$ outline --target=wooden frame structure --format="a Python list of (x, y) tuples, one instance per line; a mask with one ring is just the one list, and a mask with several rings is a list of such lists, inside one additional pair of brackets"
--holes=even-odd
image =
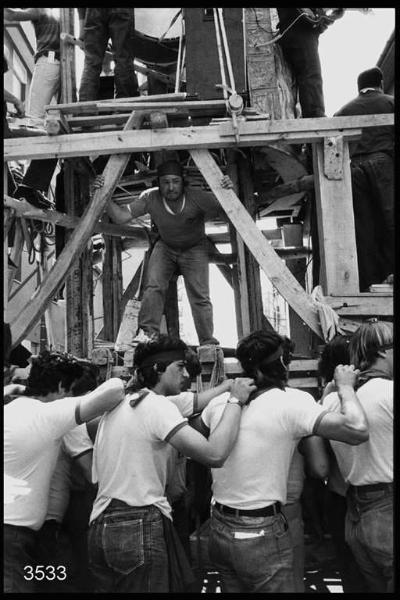
[[(47, 158), (70, 159), (86, 156), (88, 152), (98, 155), (110, 155), (104, 171), (104, 187), (96, 191), (82, 215), (76, 217), (71, 207), (66, 214), (35, 209), (24, 202), (5, 197), (5, 229), (9, 212), (13, 210), (18, 215), (56, 223), (71, 229), (71, 235), (52, 269), (46, 275), (30, 301), (10, 324), (14, 345), (20, 343), (42, 315), (58, 288), (72, 272), (94, 232), (100, 231), (111, 235), (132, 237), (140, 244), (146, 244), (142, 230), (131, 227), (120, 227), (99, 220), (116, 187), (132, 153), (187, 150), (207, 183), (220, 203), (238, 236), (238, 254), (246, 248), (279, 292), (301, 319), (319, 338), (323, 337), (316, 304), (285, 265), (278, 252), (273, 248), (234, 191), (224, 189), (219, 185), (222, 173), (209, 150), (215, 149), (265, 148), (275, 144), (312, 144), (314, 171), (313, 183), (315, 188), (321, 258), (321, 282), (327, 302), (342, 316), (342, 323), (354, 326), (354, 319), (371, 314), (389, 316), (393, 314), (392, 294), (359, 294), (348, 143), (361, 135), (361, 128), (382, 125), (394, 125), (394, 115), (379, 115), (310, 119), (288, 119), (272, 120), (265, 115), (239, 116), (237, 132), (230, 119), (218, 119), (205, 126), (169, 127), (167, 121), (157, 127), (157, 118), (150, 129), (140, 129), (144, 118), (155, 113), (173, 114), (196, 109), (200, 103), (140, 98), (113, 102), (113, 106), (126, 112), (115, 117), (126, 122), (122, 131), (105, 131), (89, 133), (62, 133), (58, 135), (8, 139), (4, 142), (4, 161)], [(66, 131), (63, 110), (82, 112), (86, 103), (78, 103), (71, 109), (74, 94), (70, 87), (71, 69), (68, 65), (64, 75), (64, 89), (69, 90), (62, 105), (48, 107), (54, 118), (60, 120), (60, 131)], [(244, 294), (236, 303), (241, 315), (240, 335), (250, 331), (249, 304)], [(70, 15), (62, 30), (71, 31)], [(227, 278), (234, 278), (234, 271), (227, 268)], [(97, 103), (100, 113), (105, 104)], [(9, 293), (5, 289), (5, 308)], [(70, 64), (64, 54), (65, 65)], [(304, 188), (313, 184), (308, 180)]]

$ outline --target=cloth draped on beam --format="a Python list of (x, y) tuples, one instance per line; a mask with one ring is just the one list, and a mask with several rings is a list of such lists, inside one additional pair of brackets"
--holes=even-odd
[(339, 316), (331, 306), (327, 304), (320, 285), (318, 285), (313, 290), (311, 294), (312, 299), (317, 308), (321, 327), (324, 339), (325, 342), (329, 342), (338, 334), (344, 334), (339, 323)]

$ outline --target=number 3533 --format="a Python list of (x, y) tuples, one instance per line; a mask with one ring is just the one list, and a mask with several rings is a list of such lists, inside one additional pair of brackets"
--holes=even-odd
[(57, 580), (61, 581), (65, 580), (67, 576), (66, 569), (65, 565), (56, 565), (58, 566), (49, 565), (46, 566), (42, 565), (32, 566), (27, 564), (24, 568), (24, 579), (29, 581), (33, 580), (40, 581), (44, 579), (50, 581)]

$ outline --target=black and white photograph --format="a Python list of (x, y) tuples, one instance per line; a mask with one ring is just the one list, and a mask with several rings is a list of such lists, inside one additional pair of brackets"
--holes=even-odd
[(3, 592), (7, 594), (230, 594), (395, 593), (393, 486), (395, 221), (395, 27), (397, 8), (148, 7), (59, 8), (3, 8), (3, 451)]

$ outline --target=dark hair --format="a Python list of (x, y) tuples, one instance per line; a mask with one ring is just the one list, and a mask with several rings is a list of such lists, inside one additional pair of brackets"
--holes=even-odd
[(374, 67), (360, 73), (357, 80), (358, 91), (366, 87), (381, 87), (383, 79), (383, 75), (382, 70), (378, 67)]
[(158, 337), (147, 342), (143, 343), (139, 343), (135, 350), (134, 359), (134, 365), (136, 368), (137, 379), (140, 386), (152, 389), (158, 382), (160, 378), (159, 374), (165, 372), (168, 365), (176, 359), (157, 361), (156, 365), (154, 364), (142, 367), (141, 364), (148, 358), (159, 353), (171, 351), (181, 351), (185, 357), (189, 348), (183, 341), (178, 338), (174, 338), (166, 335), (159, 335)]
[(196, 352), (189, 347), (185, 356), (186, 369), (188, 372), (190, 377), (193, 378), (201, 374), (202, 368), (199, 358)]
[(79, 379), (83, 374), (84, 370), (78, 359), (66, 353), (44, 351), (36, 357), (33, 358), (29, 375), (27, 381), (27, 386), (26, 395), (43, 396), (58, 390), (59, 384), (68, 392), (71, 388), (75, 381)]
[(345, 336), (338, 334), (331, 341), (326, 344), (321, 354), (318, 365), (318, 374), (327, 382), (332, 381), (335, 369), (337, 365), (341, 364), (350, 365), (350, 358), (349, 345), (351, 337), (349, 334)]
[(71, 389), (73, 396), (80, 396), (85, 394), (90, 391), (94, 390), (98, 385), (98, 379), (100, 374), (100, 370), (98, 366), (90, 362), (80, 361), (83, 371), (82, 376), (76, 381), (72, 385)]
[(370, 367), (378, 357), (380, 351), (386, 345), (393, 344), (393, 323), (384, 321), (380, 321), (376, 318), (371, 318), (361, 324), (355, 333), (354, 333), (349, 346), (351, 362), (360, 370), (364, 370)]
[[(241, 340), (237, 346), (236, 355), (241, 364), (246, 376), (254, 378), (259, 388), (260, 387), (274, 386), (284, 390), (287, 380), (287, 371), (281, 359), (281, 356), (271, 362), (267, 360), (281, 347), (283, 353), (283, 349), (286, 343), (284, 338), (274, 331), (264, 331), (260, 330), (252, 333)], [(258, 370), (262, 373), (263, 377), (261, 382), (258, 372)]]

